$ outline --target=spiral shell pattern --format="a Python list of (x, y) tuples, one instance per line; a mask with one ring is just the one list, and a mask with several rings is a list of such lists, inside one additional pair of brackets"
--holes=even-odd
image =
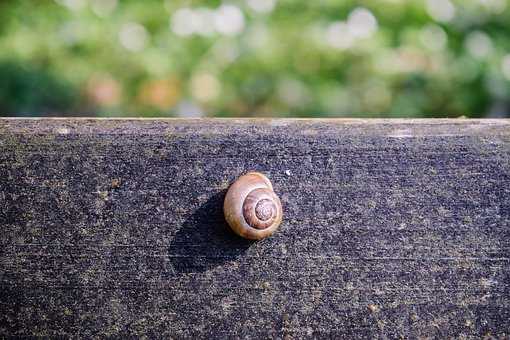
[(277, 204), (276, 202), (278, 199), (273, 192), (267, 189), (260, 188), (251, 191), (245, 199), (243, 206), (243, 215), (246, 221), (251, 227), (259, 229), (265, 229), (271, 226), (277, 216)]
[(224, 211), (226, 220), (232, 229), (241, 236), (250, 239), (259, 239), (264, 238), (272, 234), (278, 227), (282, 220), (283, 213), (280, 200), (273, 190), (271, 182), (263, 175), (254, 171), (240, 177), (229, 189), (225, 198)]

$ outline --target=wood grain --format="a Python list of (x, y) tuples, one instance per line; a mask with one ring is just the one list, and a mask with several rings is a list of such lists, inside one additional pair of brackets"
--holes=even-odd
[[(0, 119), (0, 337), (20, 336), (194, 338), (408, 338), (426, 337), (453, 338), (510, 337), (510, 120), (178, 120)], [(284, 206), (284, 222), (273, 237), (255, 243), (239, 238), (228, 230), (222, 215), (223, 198), (230, 183), (251, 169), (268, 175)]]

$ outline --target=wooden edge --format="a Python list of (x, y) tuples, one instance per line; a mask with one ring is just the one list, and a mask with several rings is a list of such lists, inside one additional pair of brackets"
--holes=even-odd
[(162, 118), (152, 117), (0, 117), (0, 123), (4, 122), (21, 121), (38, 121), (45, 122), (84, 121), (98, 122), (105, 121), (132, 122), (141, 121), (152, 122), (156, 121), (173, 123), (200, 123), (209, 122), (213, 123), (254, 124), (262, 124), (277, 125), (281, 124), (304, 123), (349, 124), (470, 124), (474, 123), (493, 124), (506, 124), (510, 125), (510, 118), (465, 118), (461, 117), (457, 118), (266, 118), (262, 117), (254, 118), (211, 118), (207, 117), (201, 118), (188, 118), (166, 117)]

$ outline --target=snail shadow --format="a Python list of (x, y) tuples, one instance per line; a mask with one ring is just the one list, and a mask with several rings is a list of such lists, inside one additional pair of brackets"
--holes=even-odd
[(225, 190), (214, 195), (198, 208), (183, 224), (175, 236), (168, 250), (169, 257), (175, 272), (178, 274), (203, 272), (235, 260), (244, 253), (254, 242), (242, 238), (235, 234), (230, 228), (224, 218), (223, 211), (223, 203), (226, 192)]

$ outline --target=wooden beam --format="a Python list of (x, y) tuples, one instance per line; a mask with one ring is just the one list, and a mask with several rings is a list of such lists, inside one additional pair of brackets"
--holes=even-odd
[[(4, 119), (0, 121), (0, 337), (25, 336), (103, 337), (242, 338), (305, 338), (309, 337), (358, 338), (404, 338), (427, 337), (453, 338), (510, 337), (510, 120), (172, 120)], [(229, 231), (222, 216), (223, 195), (231, 182), (251, 169), (268, 175), (283, 203), (284, 219), (279, 231), (270, 238), (256, 242), (245, 241)]]

